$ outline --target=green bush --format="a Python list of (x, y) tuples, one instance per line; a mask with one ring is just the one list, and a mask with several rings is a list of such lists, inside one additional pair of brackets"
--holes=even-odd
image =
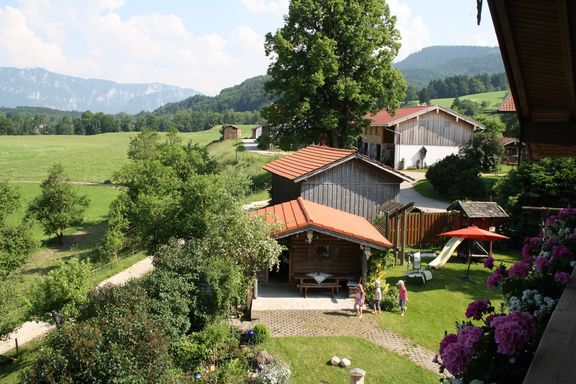
[(426, 173), (426, 177), (434, 187), (437, 192), (450, 200), (473, 199), (482, 199), (486, 194), (479, 170), (478, 164), (472, 160), (455, 155), (451, 155), (430, 166)]
[(270, 333), (268, 328), (264, 324), (258, 323), (252, 329), (254, 333), (253, 339), (252, 339), (254, 344), (261, 344), (267, 341), (270, 337)]
[(381, 304), (381, 309), (385, 311), (391, 312), (399, 308), (398, 291), (396, 287), (390, 287), (384, 292), (383, 292)]
[(121, 287), (107, 286), (92, 291), (79, 319), (74, 323), (66, 323), (52, 333), (36, 359), (22, 377), (22, 383), (172, 383), (172, 359), (169, 353), (169, 343), (163, 332), (163, 325), (153, 319), (148, 311), (145, 291), (133, 282)]
[(200, 369), (204, 366), (215, 365), (221, 365), (235, 355), (237, 351), (239, 343), (239, 335), (225, 323), (215, 323), (207, 326), (201, 331), (193, 333), (181, 341), (177, 353), (179, 366), (184, 370), (192, 372)]

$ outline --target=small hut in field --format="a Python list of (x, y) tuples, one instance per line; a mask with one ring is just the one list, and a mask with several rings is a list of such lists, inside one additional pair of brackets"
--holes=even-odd
[(240, 139), (241, 137), (241, 129), (238, 127), (234, 125), (224, 125), (222, 129), (222, 134), (223, 140), (236, 139)]

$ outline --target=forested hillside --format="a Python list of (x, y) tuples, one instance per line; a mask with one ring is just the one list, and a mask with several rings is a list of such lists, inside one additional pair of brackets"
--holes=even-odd
[(418, 52), (411, 54), (405, 59), (395, 64), (395, 65), (402, 73), (408, 84), (418, 89), (426, 87), (429, 82), (437, 79), (459, 75), (474, 75), (482, 73), (504, 73), (504, 68), (500, 52), (498, 47), (456, 46), (435, 46), (425, 48)]

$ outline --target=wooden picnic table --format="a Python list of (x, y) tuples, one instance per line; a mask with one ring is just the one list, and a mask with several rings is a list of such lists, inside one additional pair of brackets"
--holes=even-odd
[(325, 278), (322, 282), (318, 283), (315, 278), (310, 274), (306, 274), (301, 273), (293, 275), (294, 279), (299, 281), (297, 286), (300, 290), (300, 294), (304, 292), (305, 296), (309, 288), (315, 289), (318, 288), (328, 288), (335, 287), (331, 290), (336, 290), (336, 293), (339, 293), (340, 283), (345, 280), (350, 281), (355, 281), (355, 278), (351, 275), (331, 275)]

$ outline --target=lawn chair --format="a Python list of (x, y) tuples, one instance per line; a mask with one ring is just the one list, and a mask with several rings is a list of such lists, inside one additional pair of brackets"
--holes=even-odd
[(421, 279), (424, 286), (427, 282), (433, 278), (431, 271), (422, 268), (421, 263), (421, 256), (420, 252), (416, 252), (411, 255), (407, 255), (409, 256), (408, 262), (412, 264), (413, 268), (407, 272), (407, 278), (416, 278)]

